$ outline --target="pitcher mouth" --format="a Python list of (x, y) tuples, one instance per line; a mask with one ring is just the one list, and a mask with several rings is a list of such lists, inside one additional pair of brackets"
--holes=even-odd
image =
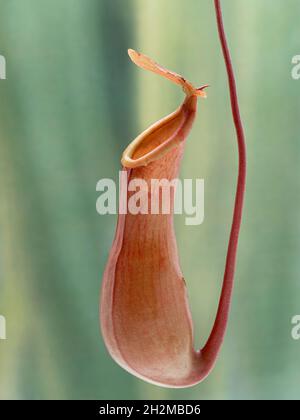
[(177, 145), (180, 141), (180, 131), (186, 119), (184, 112), (177, 110), (168, 116), (157, 122), (152, 125), (132, 141), (123, 153), (121, 162), (124, 167), (130, 168), (134, 168), (147, 165), (149, 163), (158, 159)]
[(146, 165), (158, 159), (175, 147), (184, 140), (192, 124), (195, 115), (198, 97), (206, 98), (205, 88), (209, 85), (204, 85), (198, 88), (196, 88), (187, 80), (178, 74), (165, 68), (146, 56), (133, 50), (129, 49), (128, 53), (132, 61), (138, 66), (144, 69), (155, 73), (165, 78), (182, 87), (186, 97), (182, 105), (176, 111), (152, 125), (132, 141), (123, 153), (121, 161), (122, 165), (126, 168), (134, 168)]

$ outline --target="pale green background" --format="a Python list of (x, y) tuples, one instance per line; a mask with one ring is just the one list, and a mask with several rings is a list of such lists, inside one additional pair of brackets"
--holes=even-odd
[(102, 273), (114, 233), (116, 216), (98, 216), (95, 209), (96, 183), (100, 178), (117, 177), (121, 152), (131, 139), (150, 124), (176, 108), (184, 96), (178, 88), (167, 81), (137, 69), (127, 58), (127, 47), (138, 49), (198, 84), (210, 83), (208, 100), (200, 102), (198, 117), (187, 145), (181, 176), (205, 179), (205, 223), (199, 227), (185, 226), (183, 217), (177, 217), (176, 226), (182, 266), (188, 286), (194, 320), (197, 345), (203, 345), (212, 325), (220, 289), (233, 203), (237, 161), (236, 143), (230, 110), (225, 70), (218, 41), (212, 0), (0, 0), (0, 51), (7, 59), (7, 81), (0, 81), (0, 221), (0, 314), (6, 315), (8, 340), (0, 342), (0, 398), (136, 399), (145, 398), (199, 399), (300, 398), (300, 343), (291, 339), (291, 317), (300, 313), (299, 167), (300, 101), (300, 82), (291, 78), (291, 57), (300, 53), (299, 19), (300, 2), (296, 0), (224, 0), (224, 17), (236, 72), (242, 113), (247, 137), (248, 157), (248, 183), (233, 303), (227, 336), (215, 370), (204, 383), (186, 390), (170, 390), (149, 385), (125, 372), (112, 361), (105, 350), (98, 326), (98, 299)]

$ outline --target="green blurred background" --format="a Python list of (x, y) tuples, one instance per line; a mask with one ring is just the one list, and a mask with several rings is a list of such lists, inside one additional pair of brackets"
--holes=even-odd
[(97, 197), (96, 184), (100, 178), (117, 178), (121, 153), (130, 140), (151, 123), (175, 109), (183, 97), (181, 90), (165, 80), (137, 69), (128, 59), (127, 47), (138, 49), (197, 84), (210, 83), (208, 100), (200, 102), (198, 118), (188, 141), (181, 174), (186, 178), (205, 178), (205, 223), (200, 226), (185, 226), (183, 217), (176, 216), (176, 228), (182, 267), (188, 286), (194, 321), (197, 347), (204, 344), (213, 322), (220, 290), (233, 204), (237, 164), (236, 142), (230, 110), (225, 70), (218, 41), (212, 0), (0, 0), (0, 51), (7, 59), (7, 80), (0, 81), (0, 221), (0, 313), (7, 319), (7, 341), (0, 340), (0, 398), (45, 399), (157, 399), (300, 398), (300, 343), (291, 339), (291, 317), (300, 313), (299, 135), (300, 83), (291, 78), (291, 57), (300, 53), (299, 30), (300, 4), (298, 0), (223, 0), (225, 22), (235, 67), (248, 148), (248, 179), (245, 211), (241, 235), (233, 303), (227, 336), (215, 369), (203, 383), (185, 390), (165, 389), (149, 385), (125, 372), (113, 362), (105, 350), (98, 326), (98, 303), (101, 278), (115, 230), (116, 216), (98, 216), (95, 207)]

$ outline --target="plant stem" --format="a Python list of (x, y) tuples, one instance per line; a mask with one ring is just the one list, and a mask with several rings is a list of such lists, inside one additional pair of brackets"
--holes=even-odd
[(222, 290), (214, 326), (207, 342), (202, 351), (203, 357), (213, 363), (220, 349), (225, 334), (230, 306), (233, 286), (239, 234), (242, 216), (245, 189), (246, 173), (246, 152), (244, 131), (241, 119), (239, 108), (235, 78), (229, 50), (224, 29), (220, 0), (214, 0), (218, 31), (225, 63), (228, 79), (231, 104), (232, 114), (236, 132), (238, 149), (239, 161), (238, 174), (235, 201), (231, 230), (228, 245)]

